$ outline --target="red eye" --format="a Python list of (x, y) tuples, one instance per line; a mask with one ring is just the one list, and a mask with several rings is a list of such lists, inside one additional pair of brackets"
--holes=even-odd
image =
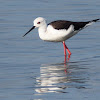
[(40, 24), (40, 22), (36, 23), (39, 24)]

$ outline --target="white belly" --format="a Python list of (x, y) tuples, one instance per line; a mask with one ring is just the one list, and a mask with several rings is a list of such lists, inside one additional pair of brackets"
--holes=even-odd
[(68, 39), (77, 33), (77, 32), (74, 31), (74, 26), (73, 25), (69, 25), (71, 26), (67, 29), (69, 30), (64, 29), (58, 30), (54, 29), (50, 24), (47, 28), (47, 31), (45, 32), (41, 31), (41, 29), (39, 29), (39, 35), (41, 39), (45, 41), (56, 42), (60, 42), (64, 41)]

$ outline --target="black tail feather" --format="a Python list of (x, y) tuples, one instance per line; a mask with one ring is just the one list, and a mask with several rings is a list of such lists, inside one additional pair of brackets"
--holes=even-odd
[(97, 22), (99, 20), (100, 20), (100, 19), (94, 19), (96, 20), (89, 21), (92, 22)]

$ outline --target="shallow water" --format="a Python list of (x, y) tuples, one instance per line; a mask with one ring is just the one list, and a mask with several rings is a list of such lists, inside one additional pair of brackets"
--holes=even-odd
[(39, 39), (38, 33), (36, 29), (24, 38), (22, 37), (28, 29), (32, 26), (32, 22), (36, 17), (41, 16), (46, 18), (48, 23), (51, 21), (59, 19), (63, 19), (75, 21), (80, 21), (91, 20), (96, 18), (100, 18), (100, 0), (93, 1), (95, 0), (86, 0), (82, 1), (78, 0), (65, 0), (59, 1), (55, 0), (51, 1), (45, 0), (32, 0), (28, 1), (26, 0), (22, 1), (18, 0), (1, 0), (0, 3), (0, 100), (52, 100), (50, 99), (57, 100), (98, 100), (95, 98), (100, 98), (100, 32), (100, 22), (98, 22), (80, 32), (79, 34), (66, 41), (66, 45), (67, 44), (72, 53), (71, 57), (66, 64), (64, 64), (63, 47), (62, 43), (55, 43), (45, 42)]

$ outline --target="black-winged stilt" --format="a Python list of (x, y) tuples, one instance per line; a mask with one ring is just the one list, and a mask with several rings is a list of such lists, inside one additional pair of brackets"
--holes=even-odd
[(97, 22), (99, 20), (100, 20), (100, 19), (91, 20), (92, 21), (80, 22), (75, 22), (63, 20), (59, 20), (55, 21), (52, 22), (47, 25), (46, 20), (44, 18), (40, 17), (39, 17), (35, 19), (34, 22), (34, 26), (26, 33), (25, 34), (23, 37), (27, 34), (32, 30), (35, 28), (38, 28), (39, 33), (39, 37), (43, 40), (45, 41), (56, 42), (62, 42), (64, 47), (64, 54), (66, 57), (66, 50), (67, 50), (69, 55), (71, 55), (71, 53), (67, 46), (66, 47), (65, 40), (66, 40), (68, 39), (79, 32), (81, 30), (95, 22)]

